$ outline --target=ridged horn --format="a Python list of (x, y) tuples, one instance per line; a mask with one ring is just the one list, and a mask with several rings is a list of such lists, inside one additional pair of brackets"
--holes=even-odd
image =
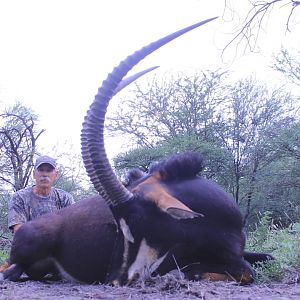
[(109, 102), (114, 95), (126, 86), (138, 78), (146, 73), (148, 69), (132, 76), (127, 79), (122, 80), (130, 70), (143, 59), (150, 54), (164, 45), (187, 32), (218, 18), (214, 17), (192, 25), (160, 39), (146, 46), (129, 56), (116, 67), (113, 70), (103, 82), (95, 98), (88, 111), (84, 120), (81, 135), (81, 149), (83, 161), (85, 167), (88, 175), (95, 188), (98, 192), (111, 207), (115, 207), (120, 204), (127, 201), (132, 197), (132, 193), (124, 187), (115, 174), (108, 160), (104, 145), (104, 122), (107, 109)]
[(113, 97), (115, 95), (128, 85), (136, 80), (140, 77), (148, 73), (149, 72), (154, 70), (158, 68), (160, 66), (156, 66), (149, 68), (135, 74), (126, 78), (119, 83), (117, 87), (114, 91)]

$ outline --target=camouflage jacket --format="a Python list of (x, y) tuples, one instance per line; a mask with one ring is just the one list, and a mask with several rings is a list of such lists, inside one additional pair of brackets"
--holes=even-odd
[(74, 200), (71, 194), (68, 193), (63, 190), (57, 188), (53, 188), (48, 196), (44, 197), (36, 195), (33, 191), (33, 187), (29, 187), (18, 191), (13, 195), (9, 203), (8, 208), (8, 226), (11, 230), (13, 226), (17, 224), (22, 224), (33, 219), (37, 218), (42, 215), (48, 213), (53, 212), (57, 210), (70, 205), (74, 203)]

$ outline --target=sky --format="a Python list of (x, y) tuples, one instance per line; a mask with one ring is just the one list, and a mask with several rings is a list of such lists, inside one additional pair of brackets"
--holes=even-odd
[[(219, 16), (218, 19), (186, 34), (156, 52), (137, 66), (134, 71), (157, 65), (161, 66), (156, 72), (173, 72), (192, 69), (203, 70), (212, 70), (225, 67), (235, 71), (242, 76), (254, 75), (263, 79), (277, 76), (268, 69), (272, 53), (277, 53), (282, 45), (291, 49), (299, 49), (300, 37), (300, 24), (294, 21), (291, 33), (285, 33), (285, 20), (282, 12), (270, 18), (266, 27), (262, 32), (255, 53), (245, 51), (232, 44), (222, 57), (222, 49), (231, 38), (234, 27), (239, 25), (238, 21), (247, 10), (248, 0), (230, 0), (235, 15), (224, 14), (224, 0), (216, 0), (69, 0), (0, 0), (0, 111), (18, 101), (33, 109), (40, 119), (38, 127), (46, 129), (39, 140), (39, 144), (44, 154), (50, 154), (56, 145), (56, 151), (64, 152), (67, 143), (75, 153), (80, 154), (80, 130), (86, 112), (106, 75), (125, 57), (143, 46), (161, 37), (179, 29), (208, 18)], [(121, 137), (116, 139), (106, 139), (106, 149), (110, 158), (127, 146)]]

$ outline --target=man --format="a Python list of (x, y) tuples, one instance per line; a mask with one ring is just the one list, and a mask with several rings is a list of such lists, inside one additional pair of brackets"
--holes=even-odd
[(12, 197), (9, 204), (8, 215), (8, 225), (14, 234), (25, 222), (37, 218), (45, 213), (49, 213), (70, 205), (74, 203), (73, 197), (68, 193), (60, 189), (53, 187), (53, 185), (58, 177), (58, 173), (55, 159), (48, 156), (41, 156), (37, 158), (34, 168), (33, 175), (35, 182), (35, 186), (25, 188), (16, 192)]
[[(39, 217), (44, 214), (53, 212), (57, 210), (75, 203), (72, 195), (60, 189), (53, 187), (54, 184), (58, 176), (58, 172), (56, 166), (56, 160), (48, 156), (40, 156), (36, 161), (34, 168), (33, 175), (35, 182), (34, 186), (22, 189), (16, 192), (12, 197), (9, 203), (8, 216), (8, 224), (9, 228), (14, 233), (26, 222)], [(8, 261), (0, 266), (0, 272), (2, 272), (10, 266)]]

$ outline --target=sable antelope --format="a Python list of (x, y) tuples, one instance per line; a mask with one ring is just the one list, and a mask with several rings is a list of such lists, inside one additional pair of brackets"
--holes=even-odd
[(125, 284), (140, 276), (154, 273), (163, 274), (178, 266), (190, 278), (209, 278), (213, 280), (235, 280), (242, 283), (249, 283), (253, 281), (255, 273), (249, 262), (263, 261), (272, 258), (268, 254), (244, 253), (245, 238), (241, 213), (234, 200), (216, 184), (198, 175), (203, 167), (202, 155), (195, 153), (187, 153), (176, 155), (153, 166), (149, 173), (131, 172), (127, 188), (122, 184), (114, 173), (105, 152), (103, 130), (106, 111), (110, 100), (117, 92), (150, 69), (123, 80), (124, 76), (142, 59), (165, 44), (179, 36), (214, 19), (212, 18), (186, 28), (163, 38), (145, 47), (128, 57), (116, 67), (103, 83), (84, 120), (81, 137), (83, 161), (88, 174), (100, 196), (84, 200), (57, 212), (26, 223), (15, 234), (12, 245), (10, 257), (11, 266), (3, 272), (2, 278), (17, 281), (23, 272), (35, 279), (40, 279), (50, 272), (59, 272), (65, 279), (88, 283), (97, 282), (110, 282), (116, 284)]

